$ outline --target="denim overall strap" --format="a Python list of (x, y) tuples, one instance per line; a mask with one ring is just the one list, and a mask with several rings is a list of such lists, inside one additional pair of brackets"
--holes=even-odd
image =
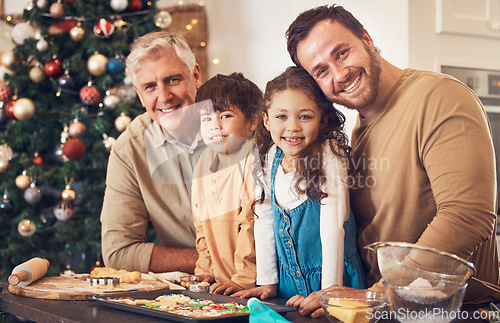
[(279, 285), (278, 290), (278, 296), (288, 298), (297, 294), (305, 296), (321, 288), (321, 271), (322, 259), (320, 234), (319, 225), (319, 218), (320, 206), (318, 202), (309, 199), (295, 208), (287, 210), (282, 209), (277, 203), (275, 193), (276, 174), (283, 157), (283, 151), (278, 148), (276, 155), (273, 161), (271, 172), (271, 196), (273, 212), (273, 228), (275, 237), (278, 260)]

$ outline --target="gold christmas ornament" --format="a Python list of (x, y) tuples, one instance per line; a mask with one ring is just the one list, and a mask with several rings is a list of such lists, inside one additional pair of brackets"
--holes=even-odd
[(4, 173), (5, 172), (10, 168), (10, 164), (9, 160), (4, 160), (0, 159), (0, 173)]
[(120, 116), (116, 118), (115, 123), (115, 127), (119, 132), (123, 132), (127, 127), (131, 121), (131, 118), (124, 113), (122, 112)]
[(14, 104), (13, 108), (13, 112), (14, 116), (17, 120), (24, 121), (28, 120), (32, 118), (35, 112), (35, 106), (33, 102), (29, 99), (26, 98), (22, 98), (17, 100)]
[(32, 68), (29, 73), (29, 76), (32, 81), (36, 83), (42, 83), (45, 78), (45, 74), (44, 70), (37, 65)]
[(18, 175), (15, 180), (16, 185), (19, 189), (23, 190), (30, 186), (31, 183), (31, 179), (29, 175), (28, 177), (26, 170), (25, 170), (21, 173), (23, 174)]
[(108, 61), (107, 57), (103, 55), (96, 52), (88, 59), (87, 66), (88, 70), (92, 75), (97, 77), (103, 75), (107, 70), (106, 64), (107, 66)]
[(33, 221), (26, 219), (24, 219), (20, 221), (18, 225), (18, 231), (21, 236), (25, 237), (29, 237), (33, 235), (36, 231), (36, 225)]
[(65, 12), (63, 4), (62, 5), (61, 1), (57, 1), (59, 2), (54, 3), (49, 7), (49, 11), (50, 15), (54, 18), (61, 18), (64, 16)]
[(81, 28), (81, 23), (79, 23), (69, 31), (69, 33), (70, 37), (73, 41), (78, 42), (82, 41), (84, 39), (86, 32), (84, 28), (82, 26)]
[(16, 57), (14, 52), (13, 50), (9, 50), (4, 52), (3, 53), (1, 56), (1, 63), (4, 67), (9, 68), (10, 68), (12, 64), (16, 61)]
[(70, 185), (67, 185), (63, 191), (61, 193), (62, 200), (66, 202), (71, 202), (76, 199), (76, 195), (75, 191), (71, 189)]
[(76, 119), (69, 125), (68, 132), (71, 137), (78, 137), (84, 134), (86, 130), (86, 125)]

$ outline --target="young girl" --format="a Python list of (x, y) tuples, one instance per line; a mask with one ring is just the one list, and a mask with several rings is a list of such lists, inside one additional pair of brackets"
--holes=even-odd
[(301, 68), (289, 67), (285, 72), (267, 84), (264, 99), (265, 107), (262, 114), (265, 127), (257, 128), (257, 144), (261, 155), (265, 157), (263, 164), (264, 173), (261, 178), (265, 188), (261, 198), (262, 202), (255, 205), (255, 223), (254, 228), (257, 262), (257, 287), (250, 293), (264, 299), (276, 295), (288, 298), (297, 295), (307, 296), (311, 293), (335, 284), (358, 288), (365, 288), (364, 269), (356, 247), (354, 219), (350, 213), (348, 180), (346, 162), (349, 153), (348, 140), (342, 130), (345, 118), (325, 97), (309, 74)]

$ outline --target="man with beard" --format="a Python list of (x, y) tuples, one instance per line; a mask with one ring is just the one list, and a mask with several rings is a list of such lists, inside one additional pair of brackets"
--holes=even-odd
[[(376, 255), (362, 247), (378, 241), (396, 241), (413, 243), (453, 253), (474, 263), (476, 268), (476, 277), (499, 285), (499, 269), (495, 232), (496, 224), (496, 182), (495, 161), (491, 133), (486, 114), (479, 100), (469, 88), (451, 77), (432, 72), (410, 69), (402, 70), (392, 65), (379, 54), (371, 37), (356, 18), (342, 7), (333, 5), (315, 8), (300, 14), (287, 30), (287, 44), (290, 55), (295, 64), (304, 68), (316, 81), (326, 96), (333, 102), (358, 111), (358, 119), (352, 135), (352, 154), (353, 186), (351, 190), (351, 206), (356, 218), (358, 243), (367, 271), (367, 284), (379, 286), (381, 278), (376, 261)], [(470, 280), (464, 300), (477, 303), (498, 299), (499, 295)], [(319, 292), (295, 301), (302, 314), (322, 315), (318, 300)], [(342, 288), (333, 285), (330, 289)]]
[[(197, 89), (201, 86), (201, 72), (192, 52), (182, 36), (165, 31), (148, 34), (136, 39), (131, 47), (131, 51), (126, 61), (127, 72), (146, 111), (134, 119), (113, 145), (109, 159), (104, 200), (101, 216), (102, 228), (102, 248), (104, 265), (119, 269), (160, 272), (173, 271), (193, 272), (198, 255), (195, 248), (195, 231), (190, 204), (190, 191), (192, 171), (205, 147), (199, 132), (199, 116), (194, 104)], [(148, 242), (147, 231), (150, 222), (153, 226), (162, 245)]]

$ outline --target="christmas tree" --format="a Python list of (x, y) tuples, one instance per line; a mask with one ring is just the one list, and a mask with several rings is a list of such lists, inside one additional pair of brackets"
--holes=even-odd
[(0, 261), (1, 277), (4, 282), (15, 266), (34, 257), (47, 258), (51, 263), (47, 275), (54, 276), (69, 268), (75, 272), (87, 272), (100, 259), (100, 214), (104, 192), (107, 161), (113, 141), (135, 116), (144, 111), (132, 86), (124, 74), (124, 61), (132, 41), (137, 37), (151, 31), (169, 28), (172, 18), (168, 11), (156, 9), (154, 0), (38, 0), (28, 2), (23, 13), (23, 21), (13, 25), (12, 32), (13, 50), (2, 54), (2, 62), (10, 71), (0, 83), (0, 237)]

